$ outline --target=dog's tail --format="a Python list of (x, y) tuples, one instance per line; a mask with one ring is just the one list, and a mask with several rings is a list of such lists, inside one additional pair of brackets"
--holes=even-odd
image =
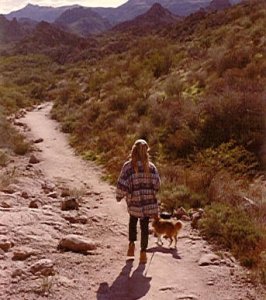
[(175, 230), (178, 231), (183, 227), (183, 223), (182, 222), (178, 220), (174, 226), (175, 226)]

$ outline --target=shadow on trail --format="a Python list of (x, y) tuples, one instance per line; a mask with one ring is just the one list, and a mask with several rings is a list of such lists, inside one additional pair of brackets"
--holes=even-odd
[(176, 248), (167, 248), (160, 246), (157, 246), (147, 249), (148, 254), (149, 253), (153, 253), (158, 252), (166, 254), (171, 254), (173, 258), (177, 259), (181, 259), (181, 257), (180, 257)]
[(110, 287), (107, 282), (101, 282), (97, 292), (97, 300), (136, 300), (141, 298), (145, 296), (148, 292), (150, 288), (150, 282), (152, 278), (144, 276), (145, 265), (141, 264), (137, 267), (131, 275), (130, 275), (133, 265), (133, 260), (128, 260), (116, 279), (114, 281)]

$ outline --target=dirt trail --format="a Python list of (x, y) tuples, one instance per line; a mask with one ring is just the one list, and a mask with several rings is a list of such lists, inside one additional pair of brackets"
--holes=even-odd
[[(0, 267), (0, 299), (33, 299), (128, 300), (140, 299), (157, 300), (195, 299), (204, 300), (237, 300), (244, 299), (265, 300), (264, 296), (251, 285), (244, 272), (229, 254), (223, 253), (219, 256), (214, 254), (207, 242), (200, 238), (196, 231), (192, 231), (189, 223), (186, 223), (177, 243), (177, 250), (157, 246), (154, 237), (150, 235), (147, 265), (138, 265), (139, 246), (138, 241), (135, 261), (126, 261), (127, 239), (127, 226), (128, 218), (125, 203), (115, 203), (114, 188), (101, 180), (101, 172), (100, 168), (79, 158), (68, 145), (67, 136), (60, 132), (58, 123), (49, 118), (50, 103), (30, 112), (21, 120), (31, 129), (27, 134), (30, 140), (43, 138), (43, 142), (38, 144), (36, 154), (41, 162), (28, 172), (22, 171), (24, 178), (19, 181), (21, 188), (28, 190), (33, 199), (39, 198), (44, 206), (35, 210), (29, 209), (19, 195), (12, 200), (13, 206), (0, 209), (0, 235), (5, 234), (19, 246), (27, 245), (35, 250), (35, 254), (24, 261), (14, 262), (12, 249), (2, 256), (3, 263)], [(56, 192), (66, 186), (84, 191), (79, 210), (66, 213), (60, 210), (60, 195), (54, 200), (42, 192), (43, 182), (55, 185)], [(55, 248), (64, 234), (74, 233), (97, 240), (100, 246), (90, 256), (71, 252), (60, 252)], [(48, 277), (48, 283), (26, 271), (39, 259), (50, 259), (54, 264), (56, 275)], [(80, 217), (87, 219), (84, 224), (66, 221), (70, 214), (75, 220)]]

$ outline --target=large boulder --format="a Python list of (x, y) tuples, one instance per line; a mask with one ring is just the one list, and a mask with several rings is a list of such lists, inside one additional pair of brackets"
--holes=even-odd
[(70, 234), (61, 239), (60, 243), (59, 241), (58, 249), (65, 250), (69, 250), (69, 251), (85, 253), (88, 251), (95, 250), (97, 247), (97, 243), (94, 241), (85, 237), (73, 234)]

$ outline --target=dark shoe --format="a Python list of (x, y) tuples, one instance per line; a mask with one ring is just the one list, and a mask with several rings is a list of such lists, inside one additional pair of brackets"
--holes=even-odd
[(134, 257), (135, 247), (135, 246), (134, 242), (130, 242), (129, 245), (127, 253), (127, 256), (132, 257)]
[(146, 251), (141, 251), (140, 254), (140, 258), (139, 263), (142, 264), (146, 264), (147, 262), (147, 256)]

